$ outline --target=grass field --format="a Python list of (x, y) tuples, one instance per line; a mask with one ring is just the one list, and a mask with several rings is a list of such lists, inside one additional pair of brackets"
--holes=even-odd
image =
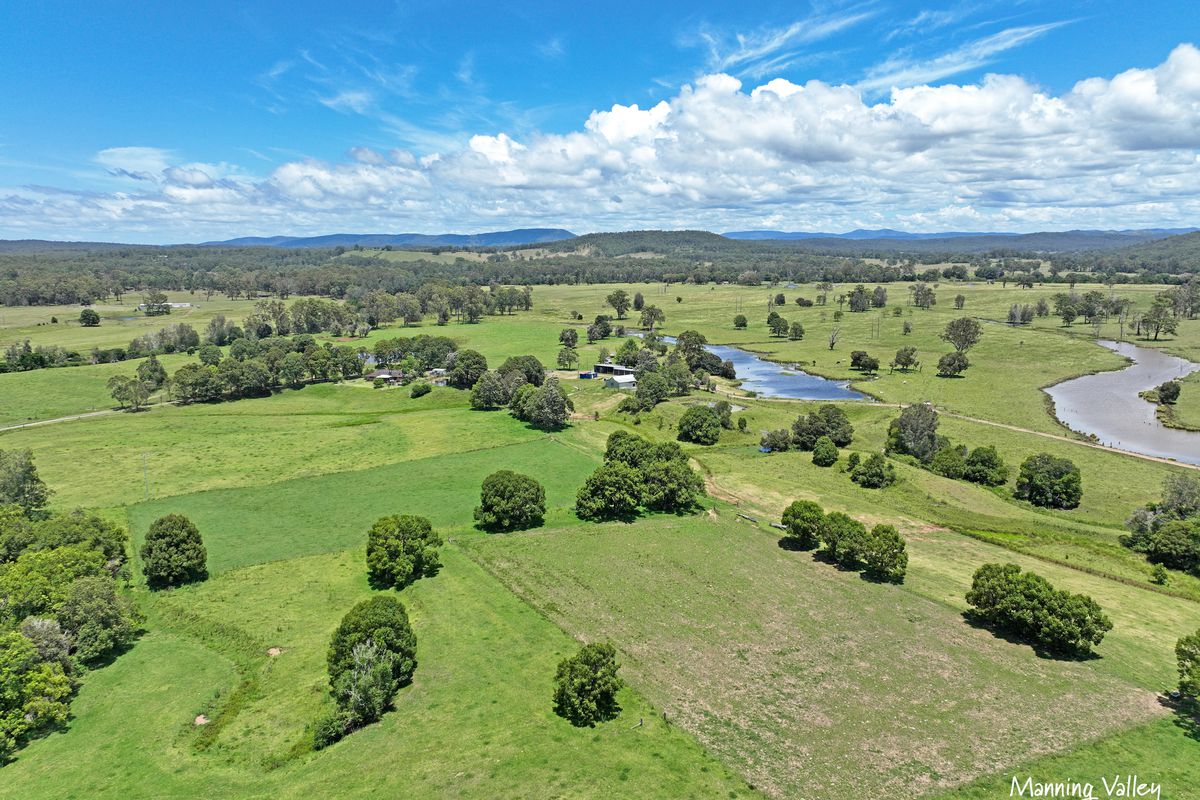
[[(1114, 731), (1160, 713), (1143, 680), (1159, 688), (1169, 670), (1146, 670), (1196, 617), (1190, 605), (1134, 589), (1104, 597), (1126, 639), (1104, 643), (1097, 661), (1076, 663), (1048, 661), (963, 621), (961, 594), (977, 564), (1010, 557), (998, 549), (952, 536), (910, 537), (910, 580), (902, 587), (874, 584), (803, 554), (778, 549), (774, 536), (735, 520), (727, 509), (715, 518), (667, 519), (591, 527), (571, 533), (554, 530), (469, 542), (471, 554), (566, 629), (586, 638), (612, 637), (628, 656), (629, 667), (654, 703), (770, 795), (785, 797), (910, 797)], [(1050, 578), (1101, 594), (1106, 582), (1053, 570)], [(1069, 733), (1052, 721), (1070, 718)]]
[[(466, 392), (442, 388), (414, 401), (405, 389), (374, 390), (363, 381), (315, 385), (253, 400), (102, 415), (0, 432), (0, 448), (31, 448), (58, 510), (87, 506), (128, 521), (136, 548), (153, 518), (174, 511), (193, 518), (205, 537), (211, 578), (169, 593), (131, 592), (148, 615), (147, 632), (127, 654), (85, 677), (66, 730), (33, 742), (0, 771), (0, 798), (119, 797), (720, 797), (837, 798), (933, 796), (966, 800), (1006, 797), (1012, 774), (1053, 777), (1153, 771), (1167, 798), (1188, 797), (1200, 783), (1200, 743), (1154, 700), (1174, 682), (1174, 640), (1200, 626), (1200, 580), (1175, 573), (1167, 588), (1151, 586), (1149, 564), (1116, 541), (1131, 509), (1157, 497), (1163, 477), (1184, 468), (1085, 446), (1048, 414), (1041, 386), (1087, 371), (1120, 367), (1122, 360), (1091, 342), (1091, 327), (1044, 318), (1021, 330), (989, 321), (964, 380), (937, 379), (931, 366), (950, 347), (936, 338), (947, 321), (965, 313), (1002, 322), (1009, 308), (1065, 288), (942, 284), (933, 310), (902, 308), (901, 316), (846, 313), (835, 352), (825, 342), (835, 308), (795, 307), (814, 287), (630, 286), (667, 312), (666, 333), (697, 328), (713, 342), (736, 344), (843, 379), (851, 349), (866, 349), (886, 363), (899, 345), (917, 345), (926, 368), (858, 382), (886, 403), (844, 403), (856, 430), (851, 451), (880, 451), (897, 403), (932, 399), (944, 412), (940, 432), (968, 446), (995, 445), (1011, 468), (1042, 450), (1077, 462), (1085, 493), (1079, 509), (1047, 512), (1011, 498), (1011, 485), (990, 490), (897, 463), (898, 483), (884, 490), (862, 490), (840, 468), (815, 468), (808, 453), (758, 453), (760, 432), (789, 426), (811, 403), (740, 399), (749, 432), (725, 431), (716, 447), (685, 445), (714, 495), (699, 516), (650, 516), (627, 525), (582, 524), (571, 512), (575, 491), (599, 461), (608, 434), (623, 429), (670, 441), (683, 410), (712, 396), (677, 398), (637, 417), (616, 413), (617, 393), (562, 372), (578, 414), (567, 429), (548, 435), (497, 412), (471, 412)], [(419, 640), (417, 677), (381, 722), (318, 754), (309, 750), (308, 727), (328, 706), (323, 657), (330, 633), (349, 606), (367, 595), (363, 547), (372, 520), (390, 513), (422, 513), (447, 537), (441, 572), (402, 591)], [(974, 569), (988, 561), (1013, 561), (1099, 601), (1116, 625), (1091, 661), (1052, 661), (966, 622), (964, 596)], [(903, 586), (879, 585), (778, 545), (767, 524), (793, 499), (812, 499), (871, 523), (896, 523), (909, 542), (910, 568)], [(527, 352), (553, 365), (562, 327), (586, 327), (612, 286), (535, 287), (533, 311), (466, 324), (384, 327), (360, 343), (427, 332), (483, 352), (492, 366)], [(583, 641), (606, 638), (617, 644), (627, 681), (618, 719), (593, 729), (574, 729), (550, 712), (550, 683), (556, 662)], [(106, 378), (135, 369), (128, 363), (0, 375), (0, 428), (109, 408)], [(546, 486), (549, 509), (544, 529), (489, 536), (471, 527), (481, 479), (501, 467), (529, 473)], [(199, 329), (217, 312), (239, 320), (251, 304), (215, 299), (184, 315), (82, 328), (36, 324), (52, 309), (4, 309), (0, 335), (90, 349), (86, 336), (113, 337), (115, 346), (157, 325), (186, 321)], [(780, 290), (788, 297), (783, 316), (805, 323), (802, 342), (773, 339), (765, 331), (766, 299)], [(1165, 349), (1200, 358), (1200, 321), (1186, 321)], [(580, 345), (583, 366), (620, 341)], [(1146, 305), (1155, 288), (1116, 287)], [(732, 328), (738, 310), (752, 319), (747, 331)], [(889, 300), (903, 304), (906, 287), (892, 284)], [(163, 359), (169, 371), (191, 359), (181, 354)]]

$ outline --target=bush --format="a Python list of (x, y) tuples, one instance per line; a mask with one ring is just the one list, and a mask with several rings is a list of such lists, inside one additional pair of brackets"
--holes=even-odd
[(189, 519), (179, 514), (169, 514), (154, 521), (151, 525), (140, 553), (143, 572), (151, 589), (160, 589), (203, 580), (207, 578), (206, 551), (199, 531)]
[(617, 674), (619, 667), (614, 646), (607, 643), (594, 643), (583, 646), (575, 656), (563, 660), (558, 665), (554, 681), (554, 712), (579, 727), (592, 727), (598, 722), (614, 718), (620, 711), (616, 701), (616, 694), (624, 684)]
[(369, 640), (393, 656), (389, 666), (398, 686), (402, 686), (410, 681), (416, 667), (416, 642), (404, 605), (391, 594), (377, 594), (358, 603), (347, 612), (332, 637), (327, 655), (327, 664), (331, 688), (336, 691), (339, 680), (354, 668), (354, 650), (356, 646)]
[(894, 467), (881, 455), (876, 453), (869, 456), (851, 471), (851, 480), (865, 488), (882, 488), (892, 484), (895, 480)]
[(634, 516), (643, 499), (643, 485), (640, 472), (621, 462), (610, 462), (602, 465), (594, 471), (577, 494), (575, 508), (578, 518), (591, 520), (614, 519), (626, 519)]
[(828, 436), (822, 436), (816, 442), (813, 450), (812, 463), (820, 467), (827, 467), (831, 466), (837, 462), (839, 456), (839, 452), (836, 446)]
[(737, 329), (744, 329), (747, 327), (748, 321), (745, 315), (739, 314), (734, 317), (734, 327)]
[(772, 431), (768, 431), (763, 434), (760, 443), (760, 447), (770, 452), (782, 452), (786, 451), (790, 448), (791, 440), (791, 436), (786, 429)]
[(1200, 629), (1194, 633), (1183, 637), (1178, 640), (1175, 650), (1180, 678), (1180, 691), (1192, 697), (1200, 697)]
[(783, 512), (781, 522), (786, 528), (784, 538), (790, 544), (800, 549), (811, 549), (819, 544), (825, 523), (825, 515), (820, 505), (811, 501), (794, 501)]
[(1156, 390), (1159, 402), (1165, 404), (1175, 404), (1178, 400), (1181, 393), (1182, 385), (1177, 381), (1168, 381), (1159, 385)]
[(980, 567), (976, 572), (966, 599), (976, 617), (982, 621), (1026, 639), (1047, 651), (1082, 656), (1091, 652), (1092, 646), (1100, 644), (1112, 624), (1098, 604), (1088, 596), (1054, 589), (1045, 579), (1035, 573), (1023, 572), (1018, 565), (991, 563)]
[(939, 450), (930, 463), (930, 470), (936, 474), (955, 480), (962, 479), (966, 471), (966, 461), (964, 457), (965, 448), (958, 446), (946, 446)]
[(412, 384), (410, 391), (410, 397), (414, 399), (421, 397), (429, 393), (432, 389), (431, 385), (427, 382), (423, 381), (418, 381)]
[(1051, 508), (1070, 509), (1079, 506), (1082, 494), (1081, 473), (1071, 460), (1055, 457), (1048, 453), (1041, 453), (1027, 458), (1021, 465), (1014, 493), (1016, 497), (1027, 500), (1033, 505)]
[(893, 526), (881, 524), (875, 526), (868, 537), (862, 557), (869, 574), (879, 579), (895, 583), (901, 583), (905, 577), (908, 560), (905, 541)]
[(502, 531), (531, 528), (542, 524), (546, 509), (545, 490), (533, 477), (507, 470), (500, 470), (490, 475), (483, 481), (481, 489), (481, 505), (474, 510), (474, 518), (481, 527), (487, 530)]
[(971, 482), (988, 486), (1000, 486), (1007, 482), (1009, 469), (1001, 459), (996, 449), (990, 445), (973, 449), (965, 459), (963, 478)]
[(344, 737), (349, 731), (352, 721), (349, 714), (338, 708), (321, 717), (315, 724), (313, 732), (313, 749), (320, 750), (329, 746)]
[(433, 531), (429, 520), (423, 517), (410, 515), (393, 515), (380, 518), (373, 524), (368, 533), (366, 556), (369, 583), (374, 589), (402, 588), (420, 577), (435, 574), (440, 567), (440, 562), (437, 549), (443, 543), (440, 535)]
[(678, 439), (682, 441), (691, 442), (703, 445), (713, 445), (719, 440), (721, 429), (720, 417), (713, 409), (706, 406), (691, 406), (681, 417), (678, 424)]
[(848, 457), (846, 466), (846, 470), (852, 473), (854, 469), (859, 466), (861, 459), (860, 453), (852, 452)]
[(846, 447), (852, 442), (853, 428), (843, 410), (836, 405), (822, 404), (806, 416), (798, 417), (792, 426), (793, 440), (798, 448), (805, 451), (811, 451), (820, 437), (827, 436), (837, 447)]
[(79, 319), (81, 326), (88, 327), (100, 326), (100, 316), (94, 309), (85, 308), (80, 312)]

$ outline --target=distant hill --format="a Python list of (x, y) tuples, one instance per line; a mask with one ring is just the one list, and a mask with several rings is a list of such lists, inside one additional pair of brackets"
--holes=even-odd
[(964, 233), (938, 234), (925, 238), (820, 238), (772, 240), (760, 239), (756, 241), (786, 244), (814, 253), (849, 255), (860, 255), (872, 253), (979, 253), (998, 252), (1023, 253), (1055, 253), (1111, 250), (1167, 238), (1191, 229), (1148, 229), (1144, 230), (1110, 231), (1079, 230), (1022, 234), (972, 234)]
[(715, 252), (723, 252), (747, 246), (715, 233), (701, 230), (667, 231), (659, 230), (631, 231), (588, 234), (571, 239), (549, 244), (546, 249), (559, 252), (585, 253), (597, 256), (615, 257), (637, 253), (652, 253), (674, 256), (692, 256)]
[(554, 242), (574, 238), (575, 234), (564, 229), (532, 228), (474, 234), (438, 234), (434, 235), (409, 233), (393, 234), (335, 234), (307, 237), (274, 236), (270, 237), (243, 237), (220, 241), (203, 242), (201, 246), (226, 247), (242, 247), (251, 246), (293, 248), (316, 248), (351, 247), (358, 245), (364, 247), (382, 247), (386, 246), (420, 248), (444, 246), (467, 247), (503, 247)]
[(1190, 232), (1108, 251), (1093, 255), (1101, 263), (1130, 269), (1145, 269), (1172, 273), (1200, 271), (1200, 232)]
[(766, 230), (734, 231), (721, 234), (727, 238), (743, 240), (789, 240), (822, 239), (875, 240), (879, 239), (900, 240), (910, 240), (989, 236), (1014, 236), (1018, 234), (1002, 233), (958, 232), (914, 233), (890, 229), (857, 229), (841, 234), (818, 232), (790, 232)]

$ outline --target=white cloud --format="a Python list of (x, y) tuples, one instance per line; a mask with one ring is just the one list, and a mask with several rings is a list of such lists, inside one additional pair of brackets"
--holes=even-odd
[(1008, 28), (985, 37), (963, 44), (951, 51), (926, 60), (916, 60), (903, 56), (895, 56), (884, 61), (869, 70), (865, 79), (857, 85), (864, 90), (881, 89), (914, 85), (934, 81), (991, 64), (994, 56), (1039, 38), (1049, 32), (1068, 23), (1060, 21), (1051, 23)]
[(374, 101), (374, 97), (369, 91), (356, 89), (343, 89), (331, 96), (318, 98), (322, 104), (336, 111), (363, 114), (370, 110)]
[(334, 230), (471, 230), (529, 225), (560, 225), (581, 231), (654, 227), (845, 229), (857, 227), (1018, 230), (1196, 224), (1200, 211), (1200, 49), (1182, 44), (1160, 66), (1084, 81), (1056, 96), (1016, 76), (990, 75), (978, 84), (900, 87), (878, 102), (853, 86), (776, 79), (755, 87), (723, 73), (705, 76), (649, 109), (627, 104), (592, 112), (576, 131), (550, 135), (480, 134), (419, 158), (404, 150), (353, 149), (342, 164), (296, 159), (254, 178), (229, 165), (182, 163), (169, 152), (153, 148), (112, 148), (95, 156), (108, 169), (149, 176), (122, 192), (98, 193), (31, 188), (0, 190), (0, 235), (69, 238), (105, 236), (187, 241), (281, 231), (319, 233)]

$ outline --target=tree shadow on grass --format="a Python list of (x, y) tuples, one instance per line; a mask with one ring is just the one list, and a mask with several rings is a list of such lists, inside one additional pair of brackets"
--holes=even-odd
[(780, 549), (791, 552), (812, 552), (815, 560), (819, 560), (816, 543), (808, 544), (803, 543), (794, 537), (786, 536), (782, 536), (777, 540), (777, 545)]
[(1098, 660), (1103, 657), (1091, 650), (1084, 652), (1073, 650), (1050, 649), (1019, 632), (1004, 628), (982, 619), (976, 614), (971, 611), (964, 611), (961, 616), (971, 627), (988, 631), (995, 637), (1010, 643), (1029, 646), (1039, 658), (1059, 661), (1084, 662)]
[(1191, 739), (1200, 742), (1200, 701), (1190, 698), (1173, 699), (1168, 696), (1159, 695), (1158, 700), (1159, 704), (1174, 713), (1174, 724), (1178, 727)]

